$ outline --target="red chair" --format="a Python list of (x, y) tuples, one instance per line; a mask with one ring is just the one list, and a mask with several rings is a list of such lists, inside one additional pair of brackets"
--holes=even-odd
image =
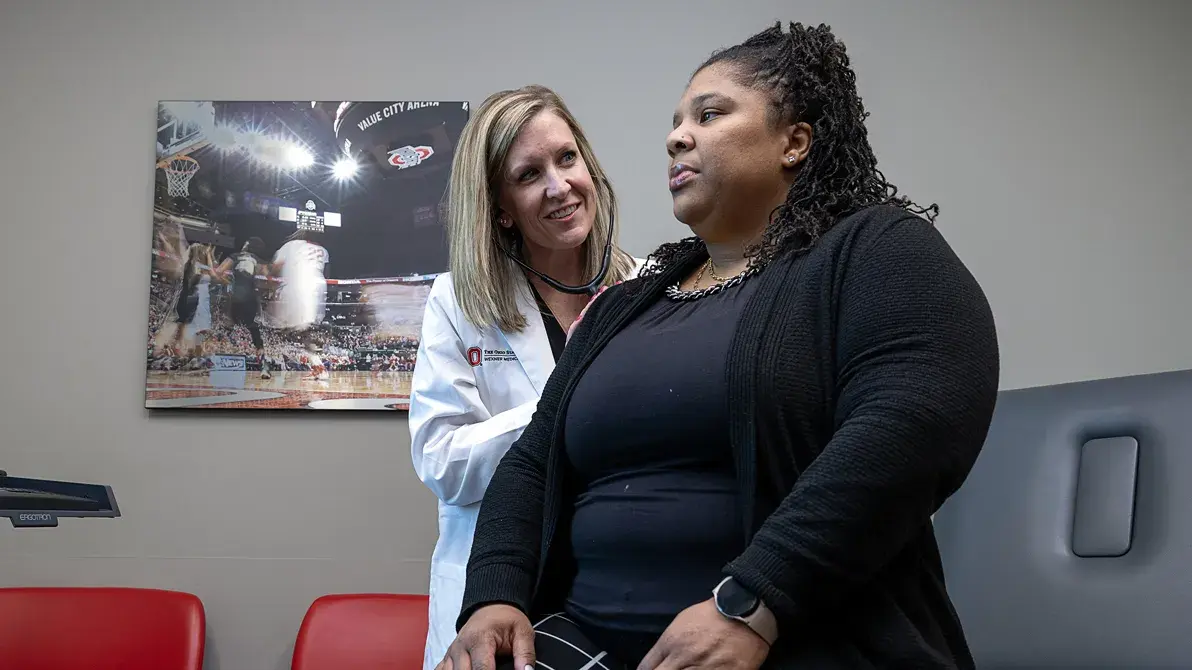
[(202, 670), (205, 635), (205, 613), (201, 601), (192, 594), (165, 590), (111, 587), (35, 587), (31, 588), (0, 588), (0, 667), (27, 670)]
[(421, 668), (428, 628), (428, 597), (424, 595), (380, 594), (336, 594), (323, 596), (315, 600), (307, 611), (298, 634), (292, 664), (292, 670), (417, 670)]

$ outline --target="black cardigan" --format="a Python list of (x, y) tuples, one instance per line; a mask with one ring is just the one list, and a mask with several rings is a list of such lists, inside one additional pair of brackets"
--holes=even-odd
[[(750, 281), (760, 282), (737, 328), (726, 364), (732, 435), (747, 549), (724, 569), (760, 596), (777, 615), (781, 633), (765, 668), (968, 668), (974, 666), (960, 623), (948, 597), (930, 516), (965, 480), (987, 435), (998, 389), (999, 359), (993, 315), (981, 288), (936, 229), (922, 219), (897, 208), (878, 205), (842, 219), (807, 252), (783, 255)], [(573, 574), (567, 530), (572, 495), (563, 462), (562, 425), (569, 399), (579, 375), (615, 333), (707, 257), (702, 247), (658, 274), (612, 287), (593, 303), (548, 381), (531, 422), (500, 463), (482, 501), (458, 627), (482, 604), (508, 602), (535, 616), (560, 610)]]

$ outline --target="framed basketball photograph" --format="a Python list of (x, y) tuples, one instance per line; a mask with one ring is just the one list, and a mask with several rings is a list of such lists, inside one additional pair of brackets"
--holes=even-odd
[(146, 370), (146, 408), (361, 410), (407, 410), (410, 380), (417, 353), (423, 311), (432, 281), (447, 269), (447, 246), (441, 211), (456, 143), (470, 113), (465, 101), (163, 101), (158, 105)]

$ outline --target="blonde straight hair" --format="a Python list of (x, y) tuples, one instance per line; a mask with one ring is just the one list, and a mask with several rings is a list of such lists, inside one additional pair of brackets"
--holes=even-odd
[[(592, 177), (596, 193), (595, 220), (585, 244), (582, 277), (594, 277), (601, 266), (605, 245), (612, 231), (612, 220), (617, 213), (615, 194), (581, 127), (558, 95), (544, 86), (533, 85), (492, 94), (476, 109), (464, 128), (455, 150), (445, 201), (450, 270), (456, 299), (466, 318), (478, 327), (495, 326), (506, 332), (520, 332), (527, 323), (517, 304), (517, 293), (525, 281), (524, 270), (505, 255), (498, 243), (516, 253), (517, 232), (506, 232), (496, 223), (499, 176), (509, 151), (524, 125), (542, 111), (553, 112), (567, 122), (575, 138), (577, 147)], [(607, 286), (626, 279), (635, 265), (633, 258), (619, 248), (614, 238), (613, 256), (603, 284)]]

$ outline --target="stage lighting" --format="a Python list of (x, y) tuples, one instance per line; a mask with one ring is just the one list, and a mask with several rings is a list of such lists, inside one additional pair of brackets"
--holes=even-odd
[(348, 157), (340, 158), (333, 166), (332, 171), (334, 177), (339, 180), (348, 180), (355, 176), (359, 167), (355, 159)]
[(297, 145), (292, 145), (286, 149), (286, 162), (289, 167), (299, 169), (308, 167), (314, 163), (314, 157), (308, 149)]
[(236, 130), (229, 126), (224, 125), (217, 126), (211, 131), (210, 138), (211, 144), (218, 149), (222, 151), (228, 152), (236, 150), (239, 143)]

